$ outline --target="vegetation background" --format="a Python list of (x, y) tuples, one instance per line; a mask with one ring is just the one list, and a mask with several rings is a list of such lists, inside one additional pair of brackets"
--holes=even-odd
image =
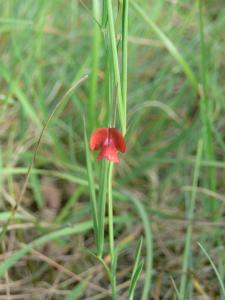
[[(126, 112), (127, 122), (127, 153), (120, 155), (121, 163), (114, 167), (113, 182), (114, 230), (115, 244), (119, 252), (116, 274), (118, 299), (127, 299), (132, 270), (137, 257), (135, 253), (140, 236), (144, 238), (140, 256), (144, 263), (135, 291), (134, 299), (165, 299), (224, 300), (225, 256), (225, 160), (225, 103), (224, 99), (225, 11), (224, 0), (207, 1), (173, 0), (130, 0), (128, 36), (124, 38), (128, 43), (127, 92)], [(96, 127), (107, 127), (109, 116), (115, 112), (116, 85), (109, 87), (113, 73), (107, 63), (111, 47), (107, 42), (108, 28), (108, 16), (104, 20), (98, 1), (54, 0), (0, 0), (0, 7), (0, 139), (0, 196), (1, 247), (0, 264), (0, 299), (6, 300), (21, 299), (67, 299), (111, 299), (110, 283), (103, 265), (94, 255), (96, 247), (92, 226), (92, 215), (86, 158), (83, 120), (85, 116), (88, 138)], [(28, 167), (32, 161), (36, 142), (53, 109), (67, 91), (87, 73), (87, 77), (79, 87), (71, 91), (52, 118), (43, 134), (25, 193), (23, 189)], [(122, 11), (122, 1), (108, 1), (113, 7), (120, 71), (124, 60), (121, 44), (124, 26)], [(95, 154), (90, 153), (95, 183), (99, 183), (100, 162), (95, 161)], [(107, 266), (110, 262), (108, 230), (106, 226), (103, 261)], [(117, 118), (117, 127), (122, 126)]]

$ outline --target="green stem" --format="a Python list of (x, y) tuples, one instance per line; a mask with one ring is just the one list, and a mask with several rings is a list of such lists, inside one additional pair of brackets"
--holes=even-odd
[(191, 196), (189, 208), (188, 213), (188, 218), (189, 222), (186, 235), (185, 247), (184, 252), (182, 269), (182, 273), (180, 287), (180, 291), (181, 299), (184, 300), (186, 296), (187, 275), (188, 268), (190, 260), (191, 249), (192, 235), (192, 230), (193, 224), (192, 224), (194, 216), (195, 200), (196, 198), (197, 186), (200, 170), (200, 163), (202, 155), (203, 143), (201, 139), (198, 144), (196, 162), (194, 171), (193, 186), (193, 191)]
[(128, 4), (129, 0), (124, 0), (123, 3), (122, 23), (122, 96), (124, 108), (124, 122), (126, 125), (126, 112), (127, 94), (127, 64), (128, 52), (127, 48), (128, 32)]
[(115, 82), (116, 90), (117, 90), (118, 106), (119, 116), (123, 134), (124, 135), (126, 131), (126, 127), (124, 115), (124, 108), (122, 96), (121, 87), (121, 81), (120, 76), (119, 63), (117, 51), (117, 44), (115, 31), (114, 24), (113, 10), (112, 6), (112, 2), (111, 0), (107, 0), (107, 6), (109, 25), (109, 31), (111, 47), (113, 64)]
[[(99, 26), (96, 21), (95, 23), (94, 21), (93, 27), (93, 31), (92, 52), (92, 68), (90, 84), (89, 111), (89, 120), (90, 128), (88, 128), (92, 131), (94, 127), (95, 129), (96, 119), (96, 104), (97, 88), (98, 74), (99, 62), (101, 46), (101, 32)], [(93, 0), (93, 15), (95, 19), (99, 22), (100, 20), (100, 4), (98, 0)]]
[(98, 218), (98, 235), (99, 239), (98, 256), (101, 257), (102, 257), (104, 249), (104, 238), (105, 218), (105, 212), (106, 202), (107, 182), (107, 178), (108, 166), (107, 161), (103, 160), (102, 162), (100, 174), (100, 186), (98, 200), (98, 206), (97, 210), (98, 210), (97, 214)]
[(116, 290), (116, 277), (114, 264), (115, 260), (114, 241), (114, 237), (113, 218), (113, 209), (112, 190), (112, 179), (113, 167), (113, 163), (110, 162), (108, 176), (108, 216), (109, 236), (109, 244), (111, 260), (111, 278), (112, 294), (112, 298), (113, 300), (117, 299)]
[[(214, 151), (212, 131), (212, 121), (210, 115), (210, 111), (212, 111), (212, 107), (209, 100), (209, 92), (208, 76), (209, 72), (208, 69), (207, 54), (206, 52), (207, 46), (205, 42), (204, 26), (203, 13), (203, 5), (202, 0), (198, 0), (199, 20), (200, 42), (201, 66), (201, 71), (202, 83), (203, 91), (201, 97), (201, 115), (203, 127), (204, 149), (207, 160), (213, 160), (214, 156)], [(218, 203), (214, 199), (210, 199), (206, 203), (206, 207), (208, 212), (212, 213), (213, 220), (216, 220), (218, 216)], [(216, 191), (216, 175), (215, 169), (210, 167), (208, 170), (208, 180), (210, 187), (211, 191)]]

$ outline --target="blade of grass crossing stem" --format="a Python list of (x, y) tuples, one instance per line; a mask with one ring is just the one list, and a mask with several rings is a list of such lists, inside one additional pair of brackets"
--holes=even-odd
[(90, 128), (92, 131), (94, 127), (95, 129), (96, 115), (96, 105), (97, 89), (98, 71), (101, 46), (101, 32), (98, 23), (100, 23), (101, 16), (101, 12), (100, 1), (98, 0), (93, 0), (92, 3), (93, 11), (93, 15), (94, 19), (98, 22), (94, 22), (93, 27), (92, 48), (92, 63), (91, 68), (92, 68), (90, 84), (90, 89), (89, 106), (88, 110), (89, 114), (89, 119), (88, 117)]
[(182, 300), (186, 299), (186, 294), (187, 278), (187, 274), (190, 258), (191, 247), (192, 233), (192, 223), (194, 216), (195, 201), (196, 197), (197, 186), (200, 170), (200, 163), (202, 155), (203, 144), (202, 140), (199, 140), (197, 148), (197, 153), (194, 171), (193, 185), (192, 186), (193, 188), (191, 196), (190, 203), (188, 210), (188, 216), (189, 223), (187, 229), (185, 245), (184, 252), (183, 260), (182, 271), (180, 286), (180, 295)]
[(84, 120), (84, 132), (85, 148), (86, 158), (87, 168), (88, 180), (90, 193), (91, 203), (92, 212), (93, 224), (94, 232), (97, 248), (97, 253), (99, 250), (99, 244), (98, 225), (97, 205), (96, 199), (96, 195), (94, 179), (90, 154), (88, 141), (87, 136), (85, 118)]
[(127, 48), (128, 32), (128, 10), (129, 0), (123, 0), (122, 17), (122, 94), (124, 109), (124, 121), (126, 125), (126, 111), (127, 93), (127, 62), (128, 52)]
[(113, 217), (113, 208), (112, 189), (112, 181), (113, 167), (113, 163), (110, 162), (109, 164), (108, 173), (108, 216), (109, 236), (109, 244), (111, 260), (111, 280), (112, 294), (112, 298), (113, 300), (117, 299), (116, 284), (116, 261), (114, 245), (114, 236)]
[(91, 221), (87, 221), (79, 224), (77, 224), (73, 227), (71, 227), (60, 229), (45, 235), (39, 238), (28, 244), (20, 250), (3, 261), (0, 265), (0, 279), (3, 275), (4, 277), (5, 272), (13, 266), (25, 255), (29, 252), (32, 248), (37, 247), (44, 245), (49, 242), (55, 240), (59, 238), (68, 236), (69, 235), (81, 233), (86, 232), (86, 231), (91, 229), (93, 225)]
[(138, 243), (135, 255), (135, 261), (131, 277), (131, 280), (128, 293), (128, 298), (129, 300), (133, 300), (135, 290), (138, 279), (141, 273), (143, 267), (143, 263), (140, 259), (141, 252), (143, 239), (141, 237)]
[[(201, 61), (201, 74), (202, 80), (203, 92), (201, 96), (201, 115), (203, 126), (204, 147), (205, 153), (207, 160), (214, 160), (214, 150), (212, 137), (211, 122), (210, 117), (212, 108), (209, 101), (208, 84), (208, 68), (206, 48), (204, 32), (203, 11), (202, 4), (202, 0), (198, 0), (199, 18), (200, 43)], [(214, 199), (210, 199), (206, 203), (206, 210), (211, 213), (214, 220), (217, 218), (218, 208), (218, 203)], [(216, 189), (216, 173), (215, 168), (210, 167), (208, 170), (208, 177), (210, 189), (214, 192)]]
[(106, 200), (107, 184), (108, 164), (107, 160), (102, 160), (101, 164), (100, 175), (99, 191), (98, 196), (97, 217), (98, 215), (98, 229), (99, 243), (99, 247), (98, 256), (102, 258), (104, 247), (104, 237), (105, 217)]
[(202, 251), (209, 261), (217, 277), (218, 281), (220, 285), (221, 290), (222, 298), (220, 299), (224, 299), (223, 297), (225, 297), (225, 288), (222, 277), (217, 269), (217, 268), (209, 255), (203, 246), (198, 242), (198, 244)]
[(195, 90), (198, 91), (198, 82), (192, 70), (189, 65), (186, 61), (172, 42), (161, 30), (149, 17), (141, 8), (136, 2), (137, 1), (131, 1), (131, 4), (134, 9), (140, 16), (150, 27), (163, 43), (170, 53), (180, 65), (187, 77)]
[(107, 2), (107, 7), (109, 26), (109, 32), (111, 48), (113, 63), (114, 74), (116, 90), (117, 90), (117, 98), (119, 117), (120, 121), (123, 135), (125, 135), (126, 131), (126, 125), (124, 115), (125, 117), (124, 110), (123, 100), (122, 98), (121, 83), (119, 65), (117, 50), (117, 42), (115, 33), (114, 22), (113, 10), (112, 5), (112, 1), (110, 0), (106, 0)]

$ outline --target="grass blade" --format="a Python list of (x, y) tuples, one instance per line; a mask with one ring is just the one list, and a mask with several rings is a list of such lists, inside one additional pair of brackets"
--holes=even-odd
[(94, 231), (97, 248), (97, 251), (99, 251), (99, 237), (98, 230), (99, 226), (98, 222), (97, 205), (95, 188), (94, 177), (93, 173), (91, 160), (89, 146), (86, 129), (86, 125), (85, 120), (84, 118), (84, 133), (85, 147), (86, 159), (87, 167), (87, 171), (89, 186), (91, 202), (92, 214)]
[(225, 287), (222, 279), (220, 274), (211, 258), (205, 249), (201, 244), (201, 243), (198, 242), (198, 244), (202, 251), (205, 255), (209, 261), (217, 277), (218, 281), (219, 282), (222, 293), (222, 294), (225, 298)]
[(114, 192), (115, 196), (119, 199), (123, 201), (128, 201), (134, 204), (140, 217), (142, 220), (144, 228), (145, 234), (146, 251), (145, 268), (144, 286), (143, 288), (141, 300), (148, 300), (149, 298), (149, 294), (151, 287), (152, 276), (153, 270), (153, 239), (150, 221), (148, 215), (144, 206), (141, 202), (130, 194), (126, 193), (122, 194), (123, 193)]
[(135, 261), (132, 273), (131, 280), (128, 293), (128, 299), (131, 300), (133, 299), (136, 286), (137, 282), (142, 270), (143, 266), (143, 262), (140, 261), (140, 258), (142, 246), (143, 238), (141, 237), (138, 243), (135, 255)]
[(198, 91), (198, 82), (193, 72), (188, 64), (173, 43), (161, 30), (149, 17), (136, 2), (137, 1), (132, 1), (131, 4), (134, 9), (140, 16), (150, 27), (163, 43), (170, 53), (180, 65), (187, 77), (195, 90)]
[(121, 87), (121, 83), (119, 65), (117, 50), (117, 44), (115, 31), (114, 24), (113, 10), (112, 5), (112, 1), (110, 0), (106, 0), (107, 2), (107, 8), (109, 24), (109, 31), (111, 47), (112, 56), (114, 73), (115, 82), (116, 90), (117, 88), (118, 107), (119, 117), (121, 125), (123, 135), (125, 135), (126, 131), (126, 126), (124, 116), (124, 108), (122, 96)]
[(75, 287), (71, 292), (65, 299), (66, 300), (74, 300), (79, 298), (82, 294), (85, 288), (85, 284), (84, 286), (83, 282), (80, 282), (80, 283), (75, 286)]
[(172, 284), (176, 293), (177, 299), (181, 300), (180, 294), (177, 287), (175, 282), (172, 276), (170, 278), (172, 282)]
[(198, 145), (197, 149), (197, 153), (195, 166), (193, 180), (193, 187), (188, 213), (188, 218), (189, 222), (186, 235), (185, 247), (184, 252), (182, 269), (182, 273), (180, 285), (180, 296), (182, 300), (184, 300), (186, 296), (186, 295), (187, 273), (190, 259), (191, 246), (192, 234), (192, 229), (193, 225), (192, 223), (194, 216), (195, 201), (196, 197), (197, 190), (197, 186), (200, 170), (200, 163), (202, 155), (203, 145), (202, 139), (201, 141), (200, 139)]
[(0, 65), (0, 72), (3, 77), (7, 82), (9, 85), (10, 83), (10, 94), (15, 94), (19, 101), (25, 113), (36, 126), (40, 129), (42, 126), (42, 125), (34, 109), (28, 100), (26, 96), (23, 92), (19, 87), (18, 81), (12, 79), (8, 70), (2, 65)]
[[(204, 150), (207, 160), (214, 160), (214, 146), (212, 132), (212, 128), (210, 116), (213, 114), (212, 110), (212, 106), (209, 100), (208, 70), (207, 53), (207, 47), (205, 41), (204, 29), (203, 14), (202, 0), (198, 0), (199, 20), (200, 42), (201, 65), (201, 69), (202, 87), (203, 89), (201, 97), (201, 103), (200, 107), (201, 111), (201, 117), (203, 126)], [(206, 203), (205, 207), (207, 211), (211, 213), (214, 220), (217, 218), (218, 212), (218, 203), (213, 199), (209, 199)], [(217, 191), (216, 190), (216, 177), (215, 168), (211, 167), (208, 170), (208, 184), (213, 192)]]
[(64, 221), (71, 211), (72, 208), (74, 204), (78, 199), (80, 195), (84, 192), (84, 188), (83, 186), (79, 186), (81, 187), (76, 188), (72, 195), (66, 203), (58, 215), (55, 221), (58, 225), (59, 224)]
[(97, 22), (94, 22), (93, 27), (92, 49), (92, 68), (90, 84), (90, 93), (89, 102), (88, 113), (89, 127), (92, 131), (94, 127), (95, 129), (96, 117), (96, 106), (97, 88), (98, 72), (99, 62), (101, 50), (101, 33), (98, 22), (99, 23), (100, 23), (101, 16), (100, 1), (98, 0), (94, 0), (92, 1), (93, 9), (93, 16), (94, 18)]
[(128, 51), (127, 47), (128, 35), (128, 10), (129, 0), (123, 0), (122, 17), (122, 96), (124, 108), (124, 122), (126, 125), (126, 120), (127, 92), (127, 67)]
[(60, 229), (45, 235), (39, 238), (28, 244), (23, 248), (12, 255), (8, 258), (4, 260), (5, 261), (0, 264), (0, 279), (3, 275), (4, 277), (5, 272), (13, 266), (27, 253), (33, 248), (36, 247), (41, 246), (53, 240), (70, 235), (84, 232), (92, 228), (93, 226), (91, 221), (87, 221), (79, 224), (77, 224), (72, 227)]

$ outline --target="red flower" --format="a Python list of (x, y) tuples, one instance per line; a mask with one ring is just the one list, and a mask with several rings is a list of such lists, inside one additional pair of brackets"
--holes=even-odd
[(119, 158), (117, 152), (118, 151), (122, 152), (123, 154), (126, 150), (126, 144), (124, 139), (121, 133), (115, 128), (100, 128), (95, 130), (90, 139), (90, 148), (92, 151), (99, 150), (101, 151), (97, 157), (97, 160), (101, 160), (101, 159), (105, 158), (115, 163), (119, 163)]

